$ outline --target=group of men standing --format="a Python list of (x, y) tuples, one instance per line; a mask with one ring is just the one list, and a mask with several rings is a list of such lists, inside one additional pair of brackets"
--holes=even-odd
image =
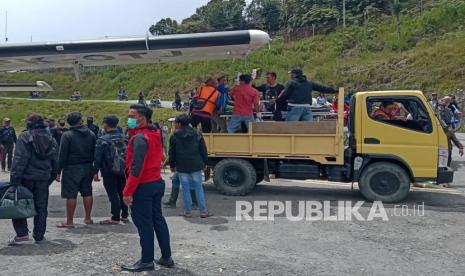
[[(255, 114), (264, 111), (274, 112), (273, 119), (277, 121), (285, 119), (287, 121), (309, 121), (313, 120), (311, 105), (312, 105), (312, 91), (316, 90), (323, 93), (337, 93), (336, 89), (318, 84), (307, 79), (301, 68), (294, 68), (290, 73), (291, 79), (285, 87), (277, 82), (277, 74), (274, 72), (267, 72), (266, 77), (267, 82), (259, 87), (252, 84), (254, 80), (251, 75), (247, 74), (239, 75), (239, 84), (229, 90), (228, 85), (228, 79), (224, 76), (217, 79), (209, 78), (204, 85), (197, 90), (197, 94), (193, 101), (191, 108), (191, 123), (194, 128), (200, 124), (202, 128), (202, 132), (207, 133), (213, 132), (234, 133), (247, 129), (248, 123), (255, 121)], [(224, 115), (232, 108), (232, 116), (227, 124)], [(282, 111), (288, 111), (285, 118), (282, 117)]]
[[(142, 250), (141, 259), (134, 264), (121, 266), (123, 270), (135, 271), (154, 270), (154, 238), (156, 234), (162, 257), (156, 263), (166, 267), (173, 267), (174, 263), (171, 257), (169, 230), (162, 213), (161, 202), (165, 189), (165, 183), (160, 175), (163, 158), (163, 144), (161, 131), (151, 124), (152, 110), (144, 105), (137, 104), (130, 107), (127, 121), (128, 137), (118, 128), (119, 119), (113, 115), (104, 116), (102, 130), (92, 129), (93, 121), (88, 118), (88, 127), (84, 122), (79, 112), (70, 113), (66, 118), (70, 128), (62, 133), (58, 142), (49, 123), (44, 117), (38, 114), (28, 114), (26, 128), (18, 137), (11, 168), (10, 182), (14, 185), (23, 185), (32, 192), (37, 215), (34, 218), (33, 238), (37, 244), (43, 242), (46, 229), (49, 188), (53, 181), (61, 182), (61, 195), (66, 201), (66, 221), (58, 225), (59, 228), (74, 228), (74, 214), (76, 207), (78, 194), (82, 195), (85, 212), (84, 224), (94, 224), (91, 215), (93, 202), (92, 191), (92, 180), (100, 181), (99, 172), (103, 179), (103, 183), (109, 198), (111, 207), (111, 218), (99, 223), (104, 224), (117, 224), (128, 221), (130, 207), (133, 221), (138, 230)], [(29, 240), (29, 231), (26, 219), (14, 219), (13, 224), (16, 234), (10, 241), (9, 245), (17, 245)], [(171, 169), (183, 173), (182, 164), (174, 161)], [(191, 174), (182, 174), (183, 178)]]

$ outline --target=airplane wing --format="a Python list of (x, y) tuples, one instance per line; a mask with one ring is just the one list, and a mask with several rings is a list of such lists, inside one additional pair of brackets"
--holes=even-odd
[(24, 91), (28, 92), (32, 91), (43, 92), (54, 91), (53, 89), (47, 82), (43, 81), (38, 81), (34, 83), (0, 83), (0, 92), (24, 92)]
[(266, 32), (255, 30), (240, 31), (172, 35), (139, 37), (111, 38), (92, 40), (86, 40), (55, 42), (38, 43), (6, 44), (0, 45), (0, 71), (49, 69), (58, 68), (74, 68), (95, 66), (157, 63), (217, 59), (240, 58), (253, 51), (266, 45), (270, 42), (270, 37)]

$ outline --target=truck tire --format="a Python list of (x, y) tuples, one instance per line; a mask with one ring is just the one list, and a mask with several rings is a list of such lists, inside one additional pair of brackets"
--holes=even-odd
[(224, 159), (215, 166), (213, 176), (213, 180), (217, 190), (222, 194), (226, 195), (235, 196), (242, 196), (247, 194), (252, 191), (256, 184), (257, 177), (255, 169), (250, 162), (242, 159)]
[(410, 180), (405, 170), (401, 167), (395, 164), (387, 162), (379, 162), (366, 166), (359, 180), (359, 187), (360, 191), (365, 198), (370, 201), (381, 201), (387, 203), (394, 203), (402, 201), (407, 197), (410, 189)]

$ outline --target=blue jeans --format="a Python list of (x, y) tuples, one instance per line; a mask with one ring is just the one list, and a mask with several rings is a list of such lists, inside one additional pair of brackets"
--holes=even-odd
[(187, 214), (192, 212), (192, 200), (190, 190), (192, 187), (195, 191), (196, 196), (199, 209), (200, 212), (206, 212), (207, 210), (205, 197), (202, 182), (202, 171), (199, 171), (191, 173), (184, 173), (178, 172), (179, 177), (182, 188), (183, 199), (184, 205), (184, 210)]
[(140, 244), (142, 249), (141, 262), (146, 263), (154, 262), (154, 231), (161, 251), (162, 258), (170, 258), (171, 256), (170, 239), (168, 226), (162, 213), (161, 201), (165, 190), (165, 184), (163, 180), (155, 182), (142, 184), (138, 187), (133, 196), (133, 203), (131, 207), (133, 221), (138, 231), (140, 239)]
[(245, 123), (246, 125), (247, 130), (249, 122), (253, 122), (254, 121), (254, 117), (252, 116), (246, 116), (236, 115), (232, 115), (232, 116), (228, 124), (227, 130), (228, 128), (228, 133), (236, 133), (239, 129), (240, 131), (242, 123)]
[(310, 107), (295, 106), (291, 106), (291, 110), (287, 113), (286, 117), (286, 121), (312, 121), (313, 119), (312, 111)]

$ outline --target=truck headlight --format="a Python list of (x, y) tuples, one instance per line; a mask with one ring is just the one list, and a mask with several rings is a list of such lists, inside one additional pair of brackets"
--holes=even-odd
[(449, 154), (449, 150), (446, 148), (439, 148), (438, 155), (438, 166), (439, 168), (443, 168), (447, 167), (448, 163)]

